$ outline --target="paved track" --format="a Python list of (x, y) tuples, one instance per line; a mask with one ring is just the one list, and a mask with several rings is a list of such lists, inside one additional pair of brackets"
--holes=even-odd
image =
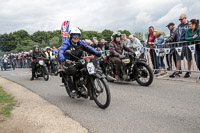
[(186, 82), (161, 80), (156, 79), (150, 87), (141, 87), (136, 82), (130, 83), (108, 83), (110, 88), (112, 97), (110, 106), (105, 110), (98, 108), (94, 102), (94, 101), (82, 99), (70, 99), (67, 95), (65, 89), (62, 85), (60, 77), (51, 76), (49, 81), (45, 81), (41, 78), (30, 82), (30, 69), (17, 69), (14, 71), (8, 71), (0, 72), (0, 76), (16, 82), (24, 86), (35, 93), (36, 93), (61, 109), (64, 113), (80, 123), (91, 132), (98, 133), (168, 133), (200, 133), (200, 85), (195, 83), (190, 83)]

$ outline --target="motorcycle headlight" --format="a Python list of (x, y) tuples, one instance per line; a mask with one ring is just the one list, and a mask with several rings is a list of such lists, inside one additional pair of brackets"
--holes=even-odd
[(42, 65), (44, 65), (44, 61), (43, 60), (39, 60), (39, 64)]
[(83, 66), (85, 64), (85, 60), (83, 59), (80, 60), (80, 61)]
[(139, 58), (141, 54), (140, 51), (136, 51), (135, 53), (137, 58)]

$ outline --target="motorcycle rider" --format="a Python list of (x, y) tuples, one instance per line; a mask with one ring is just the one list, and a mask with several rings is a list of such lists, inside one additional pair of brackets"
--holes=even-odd
[(34, 45), (33, 47), (33, 51), (31, 57), (31, 62), (32, 72), (32, 76), (30, 80), (32, 80), (30, 81), (34, 80), (36, 67), (36, 59), (37, 61), (38, 57), (42, 57), (46, 58), (45, 54), (43, 52), (39, 51), (39, 46), (38, 45)]
[[(68, 64), (68, 66), (67, 73), (66, 73), (62, 71), (60, 76), (62, 77), (62, 82), (65, 83), (66, 79), (65, 77), (70, 76), (70, 79), (67, 80), (68, 84), (69, 89), (70, 87), (71, 92), (71, 96), (76, 96), (76, 88), (75, 84), (73, 80), (73, 77), (76, 73), (76, 69), (70, 62), (77, 59), (73, 58), (75, 57), (63, 55), (66, 49), (67, 50), (71, 50), (71, 54), (79, 58), (82, 56), (83, 52), (84, 51), (88, 52), (99, 57), (101, 56), (101, 53), (96, 50), (90, 46), (86, 45), (84, 41), (80, 40), (81, 34), (81, 32), (78, 28), (74, 27), (73, 26), (69, 32), (69, 39), (66, 39), (62, 44), (60, 49), (59, 50), (59, 59), (62, 63), (63, 64)], [(68, 59), (67, 61), (65, 60)]]
[[(51, 48), (49, 46), (46, 47), (46, 52), (45, 52), (46, 58), (48, 62), (46, 63), (47, 65), (48, 70), (50, 72), (50, 69), (52, 68), (51, 66), (52, 66), (52, 62), (50, 60), (51, 60), (51, 57), (52, 57), (52, 51), (51, 51)], [(50, 61), (50, 62), (49, 61)], [(51, 67), (51, 68), (50, 67)]]
[(120, 67), (122, 62), (121, 59), (122, 59), (126, 56), (122, 55), (123, 54), (123, 50), (133, 53), (133, 50), (127, 47), (124, 43), (120, 41), (121, 35), (121, 33), (119, 32), (115, 32), (113, 35), (113, 41), (111, 41), (109, 45), (110, 55), (112, 62), (116, 64), (116, 73), (115, 77), (119, 82), (120, 78)]

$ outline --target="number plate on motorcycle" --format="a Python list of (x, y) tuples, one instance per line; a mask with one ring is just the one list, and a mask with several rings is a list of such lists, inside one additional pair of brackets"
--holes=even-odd
[(87, 65), (87, 69), (89, 74), (94, 74), (95, 72), (95, 68), (93, 64), (94, 63), (88, 63)]

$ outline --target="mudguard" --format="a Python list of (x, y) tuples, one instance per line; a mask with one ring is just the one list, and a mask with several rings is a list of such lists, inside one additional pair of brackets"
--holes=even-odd
[(102, 79), (106, 77), (103, 73), (95, 73), (90, 76), (95, 77), (101, 79)]
[(135, 66), (141, 64), (143, 64), (145, 66), (149, 66), (146, 62), (145, 60), (138, 60), (135, 64)]

